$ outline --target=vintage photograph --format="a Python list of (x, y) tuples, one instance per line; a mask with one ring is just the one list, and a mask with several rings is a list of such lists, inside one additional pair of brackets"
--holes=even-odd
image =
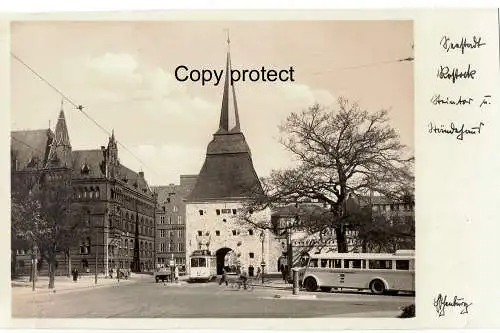
[(238, 21), (163, 21), (17, 21), (11, 23), (11, 133), (11, 278), (12, 318), (415, 318), (414, 43), (413, 20)]

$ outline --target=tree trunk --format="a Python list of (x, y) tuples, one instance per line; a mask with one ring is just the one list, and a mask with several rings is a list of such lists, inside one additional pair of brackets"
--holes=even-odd
[(49, 275), (49, 283), (48, 287), (49, 289), (53, 289), (55, 284), (55, 270), (56, 256), (55, 251), (51, 251), (51, 252), (49, 255), (48, 265)]
[(347, 253), (348, 251), (347, 242), (345, 234), (345, 230), (340, 226), (334, 228), (337, 242), (337, 249), (338, 253)]
[(71, 277), (72, 268), (71, 257), (71, 250), (69, 249), (68, 248), (66, 252), (67, 258), (67, 266), (68, 268), (67, 273), (67, 277)]
[(17, 255), (16, 250), (11, 250), (11, 278), (15, 278), (16, 277), (17, 269), (16, 271), (17, 265)]

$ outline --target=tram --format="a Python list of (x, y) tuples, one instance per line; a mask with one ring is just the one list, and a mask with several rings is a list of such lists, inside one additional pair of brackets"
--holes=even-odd
[(191, 254), (189, 263), (190, 267), (189, 274), (189, 279), (191, 282), (198, 281), (209, 281), (217, 277), (217, 265), (216, 256), (212, 255), (209, 250), (196, 250)]

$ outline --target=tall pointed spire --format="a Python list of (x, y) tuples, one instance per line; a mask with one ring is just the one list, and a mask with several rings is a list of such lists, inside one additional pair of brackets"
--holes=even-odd
[(220, 119), (219, 128), (216, 134), (236, 133), (240, 133), (240, 129), (239, 118), (234, 86), (231, 79), (231, 70), (230, 43), (229, 32), (227, 29), (227, 54), (226, 61), (225, 78), (223, 95)]
[(61, 100), (61, 107), (55, 130), (53, 139), (51, 143), (47, 162), (47, 166), (58, 167), (65, 167), (70, 165), (71, 159), (71, 146), (63, 108), (63, 100)]
[(228, 34), (227, 43), (228, 47), (226, 65), (226, 72), (219, 127), (212, 140), (208, 145), (205, 160), (193, 189), (186, 199), (189, 202), (204, 202), (208, 200), (239, 200), (262, 194), (262, 188), (260, 182), (253, 166), (250, 149), (240, 128), (239, 119), (234, 87), (231, 83), (231, 62), (229, 46), (230, 42)]

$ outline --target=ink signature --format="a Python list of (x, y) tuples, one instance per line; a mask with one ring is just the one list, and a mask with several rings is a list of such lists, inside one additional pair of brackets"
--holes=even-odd
[(448, 296), (440, 294), (434, 299), (434, 306), (439, 317), (445, 316), (446, 312), (445, 313), (446, 308), (451, 307), (460, 307), (460, 314), (468, 314), (469, 307), (474, 303), (470, 302), (466, 302), (464, 299), (457, 296), (454, 296), (452, 301), (448, 301)]
[(481, 121), (478, 126), (476, 126), (469, 128), (465, 128), (465, 124), (457, 125), (453, 122), (450, 123), (449, 127), (442, 124), (439, 126), (431, 122), (429, 125), (429, 133), (434, 134), (447, 134), (456, 135), (456, 139), (460, 141), (464, 140), (464, 135), (472, 135), (481, 134), (481, 129), (485, 124)]

